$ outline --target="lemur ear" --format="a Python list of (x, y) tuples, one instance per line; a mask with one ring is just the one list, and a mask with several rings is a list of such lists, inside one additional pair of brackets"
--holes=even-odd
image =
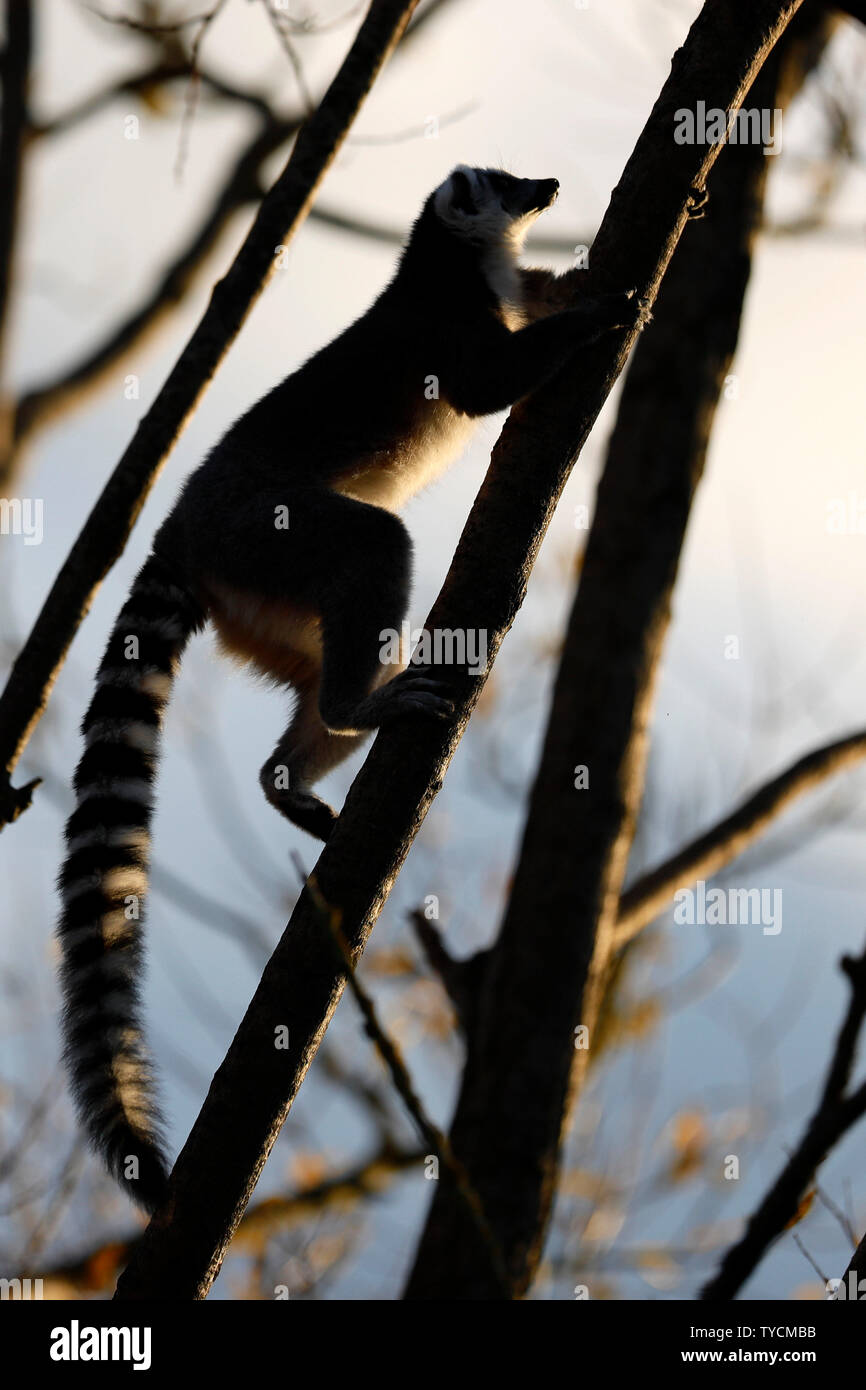
[(468, 215), (474, 215), (478, 210), (472, 195), (472, 185), (468, 176), (462, 169), (456, 169), (452, 175), (451, 180), (450, 205), (456, 211)]

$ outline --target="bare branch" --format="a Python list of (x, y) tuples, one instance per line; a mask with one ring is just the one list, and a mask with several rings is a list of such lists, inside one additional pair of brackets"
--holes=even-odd
[(845, 1094), (855, 1059), (857, 1044), (866, 1014), (866, 952), (856, 958), (844, 957), (840, 966), (849, 981), (851, 992), (847, 1011), (839, 1033), (820, 1099), (803, 1135), (779, 1176), (747, 1224), (743, 1237), (727, 1252), (718, 1272), (702, 1291), (702, 1300), (729, 1300), (735, 1296), (777, 1238), (795, 1220), (803, 1196), (821, 1162), (840, 1138), (866, 1111), (866, 1084), (849, 1095)]
[[(352, 135), (348, 143), (359, 146), (386, 146), (421, 139), (427, 134), (427, 123), (421, 123), (390, 133), (367, 135)], [(441, 129), (460, 121), (477, 109), (478, 103), (473, 100), (465, 103), (438, 118), (438, 127)]]
[[(365, 1029), (375, 1044), (387, 1068), (394, 1086), (423, 1139), (430, 1145), (450, 1180), (458, 1201), (479, 1235), (487, 1253), (493, 1279), (505, 1294), (507, 1287), (502, 1260), (480, 1202), (470, 1183), (463, 1167), (454, 1155), (448, 1138), (428, 1117), (414, 1087), (407, 1067), (396, 1045), (381, 1026), (372, 1000), (360, 984), (342, 933), (339, 910), (330, 905), (320, 891), (314, 875), (306, 879), (307, 887), (325, 930), (332, 939), (340, 971), (363, 1017)], [(302, 884), (305, 876), (297, 858)]]
[(199, 68), (199, 57), (205, 36), (225, 4), (227, 0), (216, 0), (209, 12), (203, 16), (190, 48), (189, 74), (178, 141), (178, 149), (175, 164), (175, 178), (179, 180), (182, 176), (186, 161), (192, 124), (194, 119), (201, 82)]
[(121, 27), (152, 37), (158, 37), (182, 33), (191, 28), (196, 28), (193, 44), (199, 46), (204, 33), (225, 3), (225, 0), (216, 0), (209, 10), (191, 15), (174, 22), (153, 22), (121, 14), (111, 14), (92, 4), (86, 6), (96, 17), (107, 23)]
[(799, 798), (842, 770), (860, 764), (866, 756), (866, 731), (820, 747), (803, 756), (753, 794), (735, 810), (656, 868), (644, 875), (621, 896), (613, 944), (614, 949), (621, 948), (666, 909), (677, 889), (691, 885), (698, 878), (709, 879), (736, 858)]
[[(32, 139), (43, 139), (61, 136), (99, 114), (125, 95), (143, 95), (164, 84), (188, 78), (190, 73), (189, 59), (185, 57), (172, 61), (163, 59), (113, 81), (51, 117), (31, 119), (30, 134)], [(272, 120), (273, 112), (266, 97), (254, 91), (239, 87), (205, 68), (199, 71), (200, 81), (217, 96), (249, 107), (265, 120)]]
[(440, 979), (456, 1011), (459, 1024), (464, 1037), (470, 1038), (474, 1030), (485, 971), (492, 951), (483, 948), (466, 959), (457, 959), (450, 955), (443, 942), (439, 931), (426, 917), (422, 909), (410, 913), (410, 920), (430, 966)]
[(259, 177), (263, 163), (297, 131), (297, 121), (281, 122), (274, 118), (259, 131), (240, 153), (219, 192), (186, 246), (172, 261), (143, 301), (77, 363), (22, 395), (15, 412), (14, 443), (20, 448), (34, 432), (72, 407), (79, 408), (89, 393), (103, 385), (109, 372), (114, 372), (131, 351), (139, 351), (148, 339), (158, 331), (183, 300), (193, 280), (236, 210), (260, 197)]
[(292, 40), (291, 31), (291, 22), (288, 16), (275, 9), (272, 0), (261, 0), (268, 18), (293, 71), (303, 106), (308, 113), (312, 109), (313, 103), (299, 55)]

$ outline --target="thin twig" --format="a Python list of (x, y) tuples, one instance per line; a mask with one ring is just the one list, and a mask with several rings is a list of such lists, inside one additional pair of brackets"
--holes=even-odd
[(834, 1201), (830, 1197), (820, 1184), (816, 1184), (815, 1189), (817, 1197), (836, 1220), (846, 1238), (853, 1247), (857, 1245), (857, 1236), (851, 1220), (846, 1212)]
[(226, 0), (217, 0), (210, 10), (194, 14), (173, 22), (153, 22), (121, 14), (113, 15), (92, 4), (84, 5), (93, 15), (104, 22), (152, 37), (166, 36), (181, 33), (190, 28), (198, 26), (199, 34), (205, 30), (215, 17)]
[(201, 83), (199, 68), (199, 54), (206, 34), (217, 18), (227, 0), (217, 0), (212, 8), (203, 19), (193, 39), (190, 50), (189, 73), (178, 140), (178, 147), (175, 164), (174, 175), (177, 182), (182, 180), (190, 143), (192, 125), (194, 120)]
[[(146, 93), (163, 84), (185, 79), (189, 76), (189, 59), (184, 55), (172, 55), (138, 69), (95, 90), (85, 97), (77, 100), (50, 117), (31, 119), (30, 132), (32, 140), (44, 140), (61, 136), (96, 116), (123, 96)], [(221, 98), (251, 107), (264, 121), (270, 121), (274, 114), (266, 97), (261, 93), (238, 86), (208, 69), (200, 68), (199, 74), (202, 85)]]
[(293, 71), (303, 106), (308, 114), (313, 108), (313, 100), (308, 87), (300, 58), (294, 46), (289, 30), (288, 17), (275, 9), (272, 0), (261, 0), (272, 27), (288, 59)]
[(299, 855), (294, 852), (292, 856), (301, 880), (306, 887), (331, 938), (342, 975), (363, 1017), (365, 1030), (378, 1049), (389, 1072), (393, 1083), (422, 1138), (431, 1146), (444, 1170), (448, 1173), (463, 1205), (486, 1247), (495, 1279), (499, 1282), (503, 1295), (508, 1298), (508, 1284), (501, 1256), (479, 1199), (470, 1182), (465, 1169), (454, 1154), (447, 1136), (427, 1115), (414, 1087), (407, 1067), (396, 1045), (379, 1022), (373, 1002), (358, 980), (350, 953), (341, 929), (339, 909), (326, 901), (313, 874), (307, 876)]
[(792, 1234), (793, 1240), (822, 1283), (826, 1285), (828, 1282), (827, 1277), (810, 1253), (798, 1233), (795, 1230)]
[(237, 156), (222, 185), (186, 245), (172, 259), (139, 304), (78, 360), (55, 376), (40, 383), (23, 394), (16, 406), (12, 438), (17, 448), (26, 443), (37, 428), (53, 420), (72, 405), (79, 406), (129, 354), (140, 347), (181, 304), (193, 280), (236, 211), (263, 196), (259, 181), (263, 164), (297, 131), (298, 123), (293, 120), (280, 121), (275, 118), (262, 124)]
[[(341, 1172), (329, 1174), (314, 1184), (289, 1194), (264, 1198), (249, 1207), (238, 1230), (234, 1247), (237, 1253), (260, 1250), (263, 1238), (285, 1229), (299, 1225), (333, 1206), (341, 1209), (351, 1202), (357, 1202), (378, 1194), (387, 1182), (421, 1163), (425, 1157), (420, 1151), (399, 1149), (387, 1141), (374, 1155)], [(115, 1240), (99, 1243), (85, 1253), (38, 1271), (47, 1288), (52, 1284), (60, 1293), (65, 1285), (83, 1294), (97, 1293), (111, 1286), (118, 1272), (129, 1259), (141, 1235), (141, 1231), (129, 1233)]]
[[(426, 122), (390, 133), (350, 136), (348, 143), (358, 146), (388, 146), (420, 139), (426, 136), (428, 128)], [(440, 129), (459, 122), (478, 108), (478, 101), (471, 100), (437, 118)]]

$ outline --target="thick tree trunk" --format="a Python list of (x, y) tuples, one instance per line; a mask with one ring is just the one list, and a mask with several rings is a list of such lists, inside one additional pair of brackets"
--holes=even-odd
[[(671, 598), (693, 496), (702, 471), (715, 409), (735, 350), (769, 161), (758, 143), (727, 147), (711, 179), (708, 214), (688, 230), (663, 282), (653, 322), (641, 338), (629, 370), (603, 476), (580, 584), (570, 619), (512, 891), (499, 937), (490, 958), (451, 1135), (453, 1149), (468, 1170), (509, 1273), (514, 1297), (525, 1292), (536, 1270), (556, 1185), (561, 1137), (572, 1094), (590, 1052), (605, 975), (612, 951), (622, 883), (641, 800), (653, 687), (670, 615)], [(484, 1251), (446, 1187), (438, 1189), (407, 1291), (407, 1298), (484, 1299), (500, 1297)], [(821, 24), (808, 15), (771, 55), (747, 96), (748, 108), (779, 107), (782, 50), (797, 49), (796, 71), (802, 72), (803, 47)], [(590, 1050), (574, 1048), (577, 1025), (589, 1028)], [(588, 768), (589, 787), (575, 789), (575, 770)]]

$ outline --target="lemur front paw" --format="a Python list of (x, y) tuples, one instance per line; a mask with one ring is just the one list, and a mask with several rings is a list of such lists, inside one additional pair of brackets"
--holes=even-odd
[(386, 718), (396, 718), (409, 713), (419, 713), (445, 721), (453, 715), (455, 706), (448, 683), (424, 673), (430, 671), (429, 667), (410, 666), (384, 688), (388, 695)]
[(586, 303), (584, 311), (591, 315), (596, 332), (631, 329), (638, 323), (648, 302), (637, 295), (637, 289), (633, 287), (629, 289), (601, 294)]
[(638, 295), (636, 287), (607, 296), (603, 296), (602, 300), (610, 300), (611, 308), (616, 321), (611, 323), (612, 328), (641, 331), (652, 318), (651, 301), (648, 297)]

